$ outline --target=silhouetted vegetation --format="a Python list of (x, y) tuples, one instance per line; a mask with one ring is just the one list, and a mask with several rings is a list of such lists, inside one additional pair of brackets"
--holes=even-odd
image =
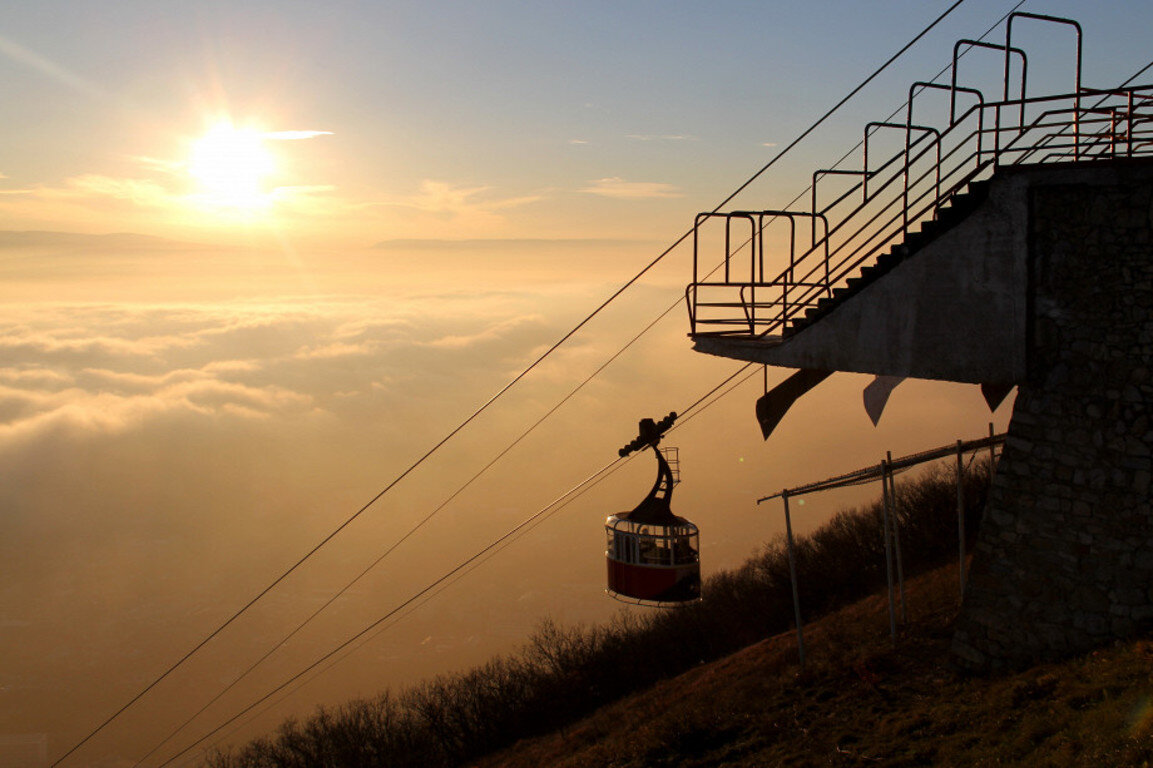
[[(562, 627), (546, 619), (517, 654), (500, 657), (460, 675), (438, 677), (400, 693), (353, 701), (336, 709), (321, 709), (304, 723), (289, 719), (276, 733), (209, 760), (211, 768), (266, 768), (455, 766), (492, 752), (521, 738), (559, 730), (602, 705), (709, 660), (713, 660), (793, 626), (793, 607), (785, 541), (780, 536), (738, 569), (718, 573), (704, 581), (702, 602), (642, 615), (621, 613), (609, 625)], [(885, 552), (881, 534), (882, 506), (878, 501), (862, 510), (841, 511), (814, 533), (795, 540), (800, 599), (806, 621), (864, 597), (885, 584)], [(907, 577), (932, 568), (957, 556), (956, 486), (953, 472), (936, 466), (912, 481), (898, 484), (895, 505)], [(964, 491), (967, 538), (973, 540), (989, 484), (988, 466), (979, 464), (967, 471)]]

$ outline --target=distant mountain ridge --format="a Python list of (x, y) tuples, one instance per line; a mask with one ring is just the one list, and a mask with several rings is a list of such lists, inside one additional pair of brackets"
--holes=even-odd
[[(115, 232), (98, 234), (44, 230), (0, 230), (0, 249), (23, 249), (82, 248), (108, 250), (162, 250), (166, 251), (189, 250), (216, 250), (221, 246), (191, 242), (131, 232)], [(369, 246), (369, 250), (383, 250), (410, 251), (527, 250), (543, 248), (610, 248), (647, 246), (658, 245), (657, 241), (634, 239), (588, 238), (481, 238), (447, 239), (397, 238), (378, 241)], [(229, 245), (228, 250), (244, 250), (245, 246)]]
[(127, 232), (96, 234), (37, 230), (0, 230), (0, 249), (25, 248), (98, 248), (104, 250), (183, 250), (204, 249), (210, 246), (149, 235)]
[(596, 247), (617, 247), (655, 245), (656, 241), (635, 239), (587, 238), (507, 238), (437, 239), (399, 238), (380, 241), (372, 245), (372, 249), (419, 250), (440, 250), (444, 249), (461, 250), (502, 248), (503, 249), (519, 249), (543, 247), (566, 247), (573, 248)]

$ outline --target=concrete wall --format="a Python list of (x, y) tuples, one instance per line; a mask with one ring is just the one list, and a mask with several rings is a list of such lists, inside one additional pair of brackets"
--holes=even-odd
[(977, 210), (876, 281), (844, 301), (817, 322), (785, 340), (744, 340), (701, 336), (694, 342), (697, 351), (777, 366), (842, 371), (980, 383), (1012, 384), (1024, 379), (1026, 339), (1026, 194), (1027, 178), (1012, 176), (994, 182), (984, 203)]
[(1153, 453), (1153, 181), (1147, 167), (1118, 166), (1087, 172), (1070, 171), (1022, 173), (1029, 211), (1028, 250), (1031, 277), (1028, 378), (1019, 388), (1006, 445), (979, 536), (953, 647), (958, 660), (975, 670), (1011, 666), (1089, 649), (1109, 640), (1153, 627), (1153, 510), (1150, 503)]

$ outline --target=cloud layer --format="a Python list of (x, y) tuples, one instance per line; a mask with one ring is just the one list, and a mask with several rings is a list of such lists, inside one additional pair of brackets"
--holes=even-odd
[(454, 315), (453, 306), (475, 312), (475, 303), (449, 299), (438, 300), (436, 317), (416, 305), (352, 300), (187, 305), (183, 306), (81, 305), (7, 307), (0, 316), (0, 446), (0, 451), (49, 432), (110, 433), (139, 428), (145, 421), (166, 416), (210, 420), (303, 419), (353, 410), (384, 390), (397, 396), (420, 390), (427, 379), (449, 374), (453, 368), (504, 370), (545, 337), (547, 325), (539, 316), (496, 313), (488, 317)]

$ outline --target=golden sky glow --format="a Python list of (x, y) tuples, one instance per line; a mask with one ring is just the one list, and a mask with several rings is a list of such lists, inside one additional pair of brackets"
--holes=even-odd
[[(69, 0), (45, 0), (36, 4), (14, 3), (0, 12), (0, 87), (12, 116), (0, 129), (0, 226), (6, 229), (96, 233), (124, 231), (210, 243), (233, 243), (260, 225), (298, 244), (364, 247), (388, 239), (661, 238), (719, 200), (854, 83), (858, 73), (916, 30), (921, 18), (891, 8), (828, 6), (828, 25), (813, 25), (821, 10), (771, 3), (760, 9), (772, 23), (748, 20), (736, 3), (654, 16), (640, 7), (593, 9), (456, 9), (446, 17), (403, 3), (370, 9), (348, 2), (274, 10), (263, 3), (249, 10), (209, 4), (175, 8), (131, 0), (99, 13)], [(1134, 3), (1097, 2), (1086, 35), (1085, 83), (1096, 86), (1116, 85), (1146, 61)], [(979, 35), (994, 17), (993, 0), (969, 0), (951, 28), (913, 53), (907, 69), (865, 96), (881, 111), (895, 107), (908, 82), (940, 69), (955, 38)], [(781, 207), (802, 189), (813, 169), (858, 141), (860, 121), (823, 147), (802, 146), (738, 207)], [(1030, 58), (1030, 88), (1044, 93), (1054, 78), (1064, 85), (1069, 76), (1069, 40), (1048, 37), (1050, 48)], [(966, 59), (962, 80), (996, 94), (997, 57)], [(1044, 12), (1078, 17), (1085, 7), (1070, 0), (1048, 0)], [(1047, 30), (1021, 29), (1022, 42), (1036, 50)], [(693, 56), (683, 51), (725, 51), (724, 56)], [(597, 40), (595, 56), (580, 41)]]

